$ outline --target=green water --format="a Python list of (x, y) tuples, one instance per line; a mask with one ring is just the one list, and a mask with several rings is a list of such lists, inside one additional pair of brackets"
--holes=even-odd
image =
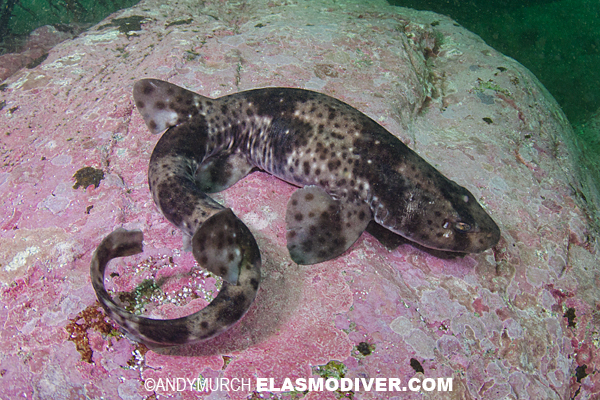
[(600, 133), (598, 126), (591, 128), (588, 120), (600, 111), (600, 0), (490, 0), (486, 1), (472, 0), (389, 0), (390, 4), (423, 10), (433, 11), (450, 16), (466, 28), (482, 37), (490, 46), (515, 59), (532, 71), (556, 99), (582, 140), (586, 151), (600, 158)]
[(600, 108), (600, 0), (531, 0), (527, 1), (503, 0), (478, 1), (472, 0), (389, 0), (390, 4), (441, 13), (451, 17), (468, 29), (482, 37), (490, 46), (517, 60), (534, 73), (558, 101), (570, 121), (576, 124), (586, 120)]
[(0, 0), (0, 42), (11, 35), (24, 35), (41, 26), (50, 24), (87, 23), (97, 23), (116, 10), (129, 7), (139, 2), (139, 0)]

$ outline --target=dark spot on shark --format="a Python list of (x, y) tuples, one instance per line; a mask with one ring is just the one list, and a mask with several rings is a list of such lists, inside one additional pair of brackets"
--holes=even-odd
[(164, 326), (157, 324), (145, 323), (139, 325), (138, 330), (144, 336), (150, 338), (154, 341), (159, 342), (167, 342), (179, 344), (185, 343), (190, 335), (190, 331), (187, 325), (180, 323), (176, 324), (172, 324), (169, 326)]
[(310, 165), (308, 161), (305, 161), (303, 164), (303, 171), (305, 175), (309, 175), (310, 173)]
[(154, 89), (150, 83), (146, 82), (143, 83), (142, 93), (147, 96), (153, 95)]

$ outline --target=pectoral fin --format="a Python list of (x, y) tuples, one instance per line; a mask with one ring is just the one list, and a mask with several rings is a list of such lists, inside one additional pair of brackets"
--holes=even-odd
[(372, 218), (372, 214), (367, 204), (346, 203), (334, 199), (324, 190), (316, 186), (307, 186), (293, 193), (288, 203), (286, 215), (287, 245), (292, 260), (299, 264), (314, 264), (334, 258), (346, 251), (360, 236)]
[(133, 95), (138, 109), (150, 131), (154, 134), (159, 133), (169, 128), (190, 120), (194, 115), (198, 114), (200, 103), (205, 98), (195, 93), (170, 83), (155, 79), (143, 79), (138, 81), (134, 84)]

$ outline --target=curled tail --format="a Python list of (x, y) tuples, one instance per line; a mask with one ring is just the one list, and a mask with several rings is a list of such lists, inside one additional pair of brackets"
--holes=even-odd
[(226, 280), (216, 298), (202, 310), (182, 318), (161, 320), (138, 316), (128, 312), (116, 304), (106, 290), (104, 284), (104, 275), (108, 262), (115, 258), (141, 253), (143, 236), (141, 231), (130, 231), (120, 228), (115, 230), (104, 239), (95, 251), (90, 268), (92, 283), (100, 303), (108, 314), (130, 338), (151, 346), (167, 346), (193, 343), (211, 338), (227, 330), (243, 317), (255, 299), (259, 287), (261, 262), (260, 253), (254, 237), (242, 221), (237, 218), (230, 209), (224, 209), (206, 220), (198, 229), (193, 239), (193, 254), (198, 262)]

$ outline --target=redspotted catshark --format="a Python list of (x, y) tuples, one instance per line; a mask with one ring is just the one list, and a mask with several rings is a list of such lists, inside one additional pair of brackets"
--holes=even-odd
[(91, 279), (99, 300), (108, 314), (132, 339), (154, 346), (187, 344), (207, 339), (224, 332), (239, 320), (253, 303), (260, 284), (261, 256), (253, 235), (242, 221), (207, 195), (229, 187), (255, 169), (260, 169), (298, 187), (289, 200), (286, 213), (287, 245), (291, 259), (299, 264), (314, 264), (334, 258), (345, 252), (371, 223), (427, 248), (449, 252), (478, 253), (490, 248), (499, 242), (500, 229), (468, 190), (447, 178), (372, 119), (345, 103), (323, 94), (307, 90), (277, 87), (246, 91), (214, 99), (208, 98), (161, 80), (144, 79), (135, 83), (133, 93), (137, 107), (151, 133), (166, 131), (158, 142), (150, 158), (148, 180), (153, 199), (163, 215), (190, 239), (193, 255), (200, 266), (223, 278), (223, 286), (216, 298), (201, 311), (179, 319), (159, 320), (131, 314), (116, 304), (104, 288), (104, 270), (111, 259), (142, 252), (142, 232), (118, 229), (104, 239), (94, 254), (91, 267)]

